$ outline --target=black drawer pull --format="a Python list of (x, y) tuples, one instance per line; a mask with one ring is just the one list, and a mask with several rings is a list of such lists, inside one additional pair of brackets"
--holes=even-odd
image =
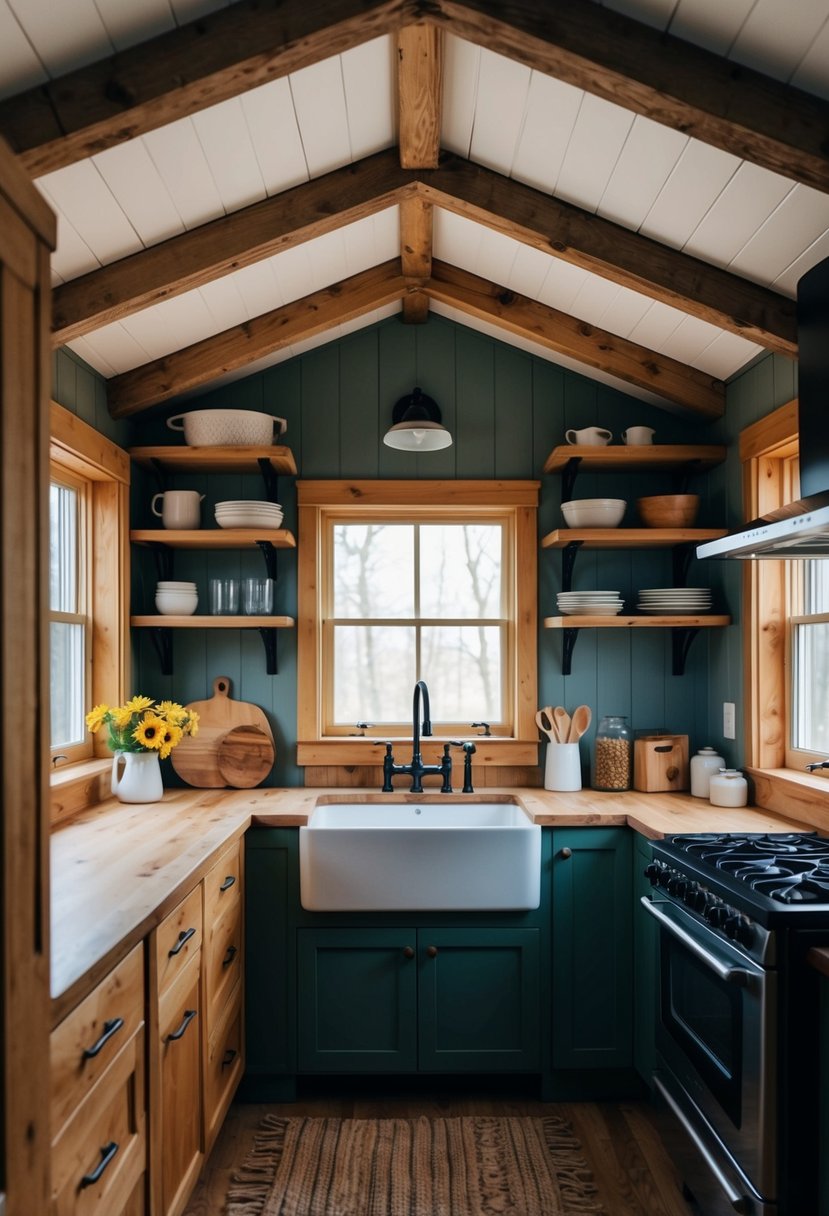
[(229, 946), (222, 962), (222, 967), (225, 968), (229, 966), (233, 961), (238, 951), (234, 945)]
[(119, 1147), (118, 1142), (112, 1141), (101, 1149), (101, 1160), (95, 1169), (90, 1173), (83, 1176), (80, 1181), (80, 1188), (84, 1189), (97, 1183), (100, 1179), (118, 1151)]
[(174, 957), (181, 951), (186, 943), (195, 935), (196, 931), (195, 927), (192, 927), (187, 930), (180, 932), (177, 942), (168, 952), (168, 957)]
[(90, 1047), (84, 1049), (82, 1053), (82, 1060), (90, 1059), (97, 1056), (111, 1037), (117, 1033), (124, 1025), (124, 1020), (119, 1017), (104, 1022), (102, 1034), (96, 1042)]
[(167, 1037), (166, 1042), (176, 1041), (182, 1038), (188, 1027), (193, 1020), (197, 1015), (197, 1010), (186, 1010), (180, 1027), (175, 1031), (170, 1033)]
[(224, 892), (234, 885), (236, 881), (236, 877), (233, 875), (228, 875), (223, 882), (219, 888), (219, 892)]
[(237, 1056), (238, 1053), (236, 1049), (228, 1048), (221, 1062), (221, 1068), (223, 1069), (231, 1064)]

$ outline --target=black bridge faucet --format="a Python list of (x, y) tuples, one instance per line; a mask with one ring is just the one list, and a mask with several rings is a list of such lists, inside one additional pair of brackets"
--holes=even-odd
[(442, 777), (441, 793), (451, 793), (452, 760), (449, 754), (450, 744), (444, 744), (442, 760), (437, 765), (427, 765), (423, 763), (420, 744), (421, 736), (429, 738), (432, 734), (429, 695), (425, 681), (419, 679), (414, 687), (413, 702), (413, 751), (411, 763), (400, 765), (394, 763), (391, 741), (385, 743), (386, 751), (383, 763), (383, 792), (393, 792), (392, 777), (398, 774), (406, 774), (412, 776), (411, 793), (423, 793), (422, 780), (423, 775), (437, 774)]

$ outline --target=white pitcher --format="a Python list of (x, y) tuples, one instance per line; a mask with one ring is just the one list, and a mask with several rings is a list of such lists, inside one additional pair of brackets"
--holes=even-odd
[[(196, 529), (200, 527), (200, 506), (206, 495), (190, 490), (177, 490), (154, 494), (151, 504), (152, 513), (162, 519), (163, 526), (168, 529)], [(162, 499), (162, 507), (159, 511), (157, 504), (158, 499)]]
[[(113, 756), (111, 779), (111, 790), (113, 795), (123, 802), (134, 803), (147, 803), (159, 801), (163, 795), (163, 785), (158, 754), (154, 752), (128, 752), (116, 751)], [(119, 772), (119, 762), (123, 762), (123, 769)]]
[(595, 426), (579, 429), (570, 429), (565, 432), (565, 438), (568, 444), (579, 445), (604, 446), (612, 440), (613, 436), (609, 430)]

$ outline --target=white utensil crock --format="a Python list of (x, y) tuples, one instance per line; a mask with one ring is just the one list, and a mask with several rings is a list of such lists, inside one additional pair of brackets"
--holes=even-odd
[(547, 746), (544, 788), (553, 791), (577, 791), (582, 788), (579, 746), (578, 742), (560, 744), (551, 741)]

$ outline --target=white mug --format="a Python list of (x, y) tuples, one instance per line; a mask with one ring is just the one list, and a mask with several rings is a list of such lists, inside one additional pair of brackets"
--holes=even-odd
[(558, 791), (576, 791), (582, 789), (579, 742), (561, 744), (550, 741), (547, 745), (544, 786), (545, 790)]
[[(152, 513), (161, 518), (164, 527), (170, 529), (196, 529), (200, 527), (200, 505), (206, 495), (199, 495), (198, 491), (181, 490), (177, 491), (168, 491), (154, 495), (151, 504)], [(156, 506), (158, 499), (162, 499), (162, 508), (160, 511)]]
[(611, 431), (597, 427), (588, 427), (578, 430), (570, 429), (565, 432), (565, 438), (568, 444), (581, 445), (603, 446), (609, 443), (613, 437)]
[(621, 437), (624, 443), (628, 445), (644, 445), (651, 444), (655, 433), (654, 429), (646, 426), (632, 426), (622, 433)]

